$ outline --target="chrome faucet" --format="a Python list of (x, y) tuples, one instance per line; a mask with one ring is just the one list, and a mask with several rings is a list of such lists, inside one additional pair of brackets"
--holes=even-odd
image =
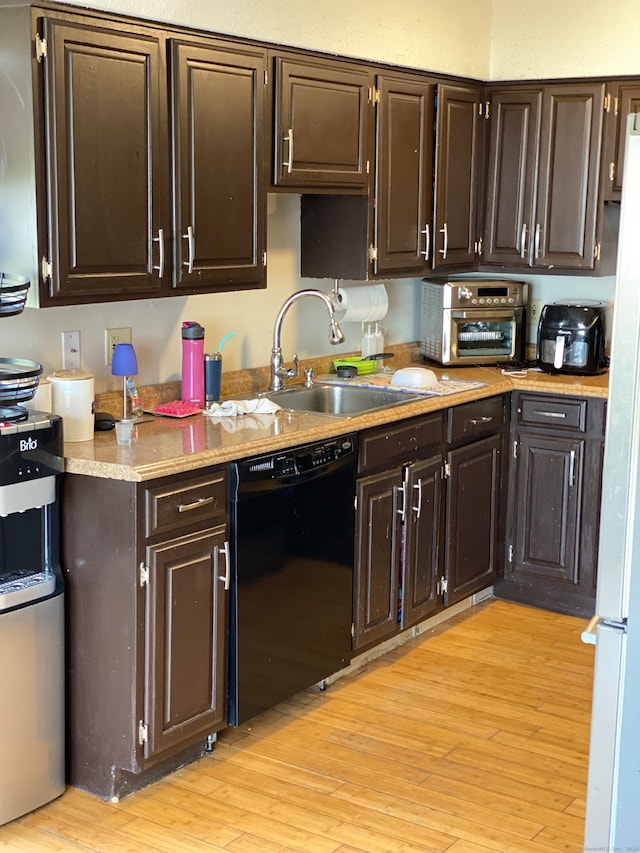
[(312, 296), (321, 299), (326, 305), (330, 318), (329, 341), (334, 345), (344, 342), (344, 335), (335, 317), (334, 305), (328, 295), (318, 289), (304, 289), (294, 293), (284, 302), (277, 316), (274, 327), (273, 340), (270, 363), (271, 369), (271, 381), (268, 390), (277, 391), (284, 389), (284, 379), (299, 377), (299, 364), (297, 355), (293, 355), (294, 368), (285, 368), (281, 346), (281, 336), (282, 324), (285, 314), (293, 303), (306, 296)]

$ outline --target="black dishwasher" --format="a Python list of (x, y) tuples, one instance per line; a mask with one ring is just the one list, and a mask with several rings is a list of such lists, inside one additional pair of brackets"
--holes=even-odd
[(230, 594), (229, 699), (228, 722), (237, 725), (331, 675), (350, 663), (354, 553), (356, 436), (350, 435), (241, 461), (231, 465), (231, 496), (232, 580)]

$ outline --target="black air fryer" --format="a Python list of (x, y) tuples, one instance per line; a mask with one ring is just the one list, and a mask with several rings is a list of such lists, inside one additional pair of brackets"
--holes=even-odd
[(538, 362), (541, 369), (550, 373), (594, 375), (604, 372), (608, 366), (605, 351), (604, 314), (606, 309), (605, 303), (587, 300), (582, 301), (547, 304), (543, 307), (538, 328)]

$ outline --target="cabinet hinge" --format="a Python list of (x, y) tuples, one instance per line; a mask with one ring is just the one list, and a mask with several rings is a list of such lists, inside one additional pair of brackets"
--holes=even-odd
[(373, 86), (370, 86), (368, 90), (369, 102), (374, 105), (380, 102), (380, 91)]
[(513, 443), (512, 452), (512, 456), (514, 460), (517, 460), (518, 456), (518, 444), (517, 440), (514, 440)]
[(444, 465), (443, 472), (443, 477), (446, 478), (450, 478), (451, 474), (451, 468), (450, 463), (446, 462)]
[(263, 267), (266, 267), (267, 265), (267, 251), (265, 250), (262, 255), (262, 261)]
[(141, 562), (139, 566), (139, 584), (141, 588), (149, 584), (150, 578), (150, 574), (148, 566)]
[(609, 167), (609, 179), (610, 183), (613, 183), (615, 178), (615, 170), (616, 172), (615, 162), (610, 162)]
[(508, 552), (508, 563), (511, 564), (513, 563), (513, 545), (509, 543)]
[(43, 256), (41, 263), (41, 275), (44, 282), (48, 281), (52, 279), (52, 262), (47, 258)]
[(46, 58), (48, 54), (48, 49), (47, 40), (39, 35), (41, 34), (35, 34), (35, 50), (36, 58), (38, 62), (42, 62)]
[(369, 260), (372, 261), (376, 261), (377, 259), (377, 248), (372, 245), (369, 248)]
[(148, 725), (144, 721), (140, 720), (138, 724), (138, 741), (140, 745), (145, 745), (148, 741)]
[(437, 581), (437, 594), (442, 595), (448, 590), (448, 580), (443, 576)]
[(598, 242), (595, 247), (594, 252), (594, 258), (596, 261), (600, 259), (601, 251), (601, 244), (602, 243)]
[(610, 112), (611, 104), (611, 94), (609, 91), (605, 96), (603, 106), (605, 112)]

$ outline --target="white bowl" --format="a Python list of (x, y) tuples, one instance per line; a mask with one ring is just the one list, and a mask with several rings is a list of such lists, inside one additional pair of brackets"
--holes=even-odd
[(391, 380), (391, 384), (399, 387), (422, 388), (428, 387), (437, 384), (439, 381), (434, 372), (428, 369), (420, 367), (408, 367), (397, 370), (393, 375)]

